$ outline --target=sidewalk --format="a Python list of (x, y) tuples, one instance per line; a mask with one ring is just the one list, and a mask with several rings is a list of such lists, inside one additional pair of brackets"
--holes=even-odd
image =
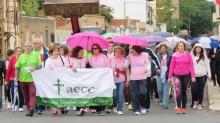
[(212, 113), (216, 113), (220, 114), (220, 89), (218, 85), (214, 86), (213, 87), (213, 82), (207, 81), (206, 86), (207, 84), (208, 94), (208, 98), (209, 112)]

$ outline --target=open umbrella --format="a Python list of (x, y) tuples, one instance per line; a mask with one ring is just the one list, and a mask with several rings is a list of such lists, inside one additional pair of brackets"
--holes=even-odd
[(194, 38), (190, 43), (192, 43), (196, 41), (198, 41), (203, 47), (204, 48), (210, 49), (211, 48), (215, 48), (219, 47), (219, 44), (217, 40), (207, 37), (196, 37), (198, 38)]
[(149, 46), (149, 45), (145, 40), (134, 36), (128, 35), (126, 36), (118, 36), (112, 39), (113, 42), (117, 42), (123, 44), (128, 44), (140, 46)]
[(220, 37), (218, 36), (210, 36), (210, 38), (220, 41)]
[(66, 43), (69, 47), (70, 46), (74, 47), (79, 46), (83, 47), (84, 50), (91, 50), (92, 45), (95, 44), (99, 44), (102, 49), (107, 48), (109, 44), (109, 43), (106, 39), (99, 35), (95, 33), (89, 32), (81, 32), (83, 33), (78, 33), (73, 35), (68, 38)]
[(154, 32), (156, 33), (151, 34), (155, 36), (168, 37), (173, 37), (173, 35), (171, 33), (167, 32)]
[(186, 41), (194, 39), (191, 37), (191, 36), (183, 34), (181, 34), (176, 37), (179, 37), (185, 39)]
[(145, 36), (139, 35), (141, 34), (132, 33), (130, 34), (128, 34), (139, 38), (143, 38)]
[(175, 37), (170, 37), (166, 38), (168, 41), (164, 42), (161, 43), (156, 46), (157, 47), (158, 47), (162, 44), (166, 44), (169, 48), (174, 49), (176, 47), (177, 43), (182, 42), (184, 42), (185, 43), (188, 50), (192, 49), (191, 48), (191, 46), (188, 42), (181, 38)]
[(112, 38), (116, 37), (117, 36), (121, 36), (119, 34), (111, 33), (107, 33), (109, 32), (106, 33), (102, 35), (105, 39), (109, 37)]
[(142, 38), (147, 41), (149, 43), (157, 43), (167, 41), (166, 38), (158, 36), (154, 36), (153, 35), (149, 36)]

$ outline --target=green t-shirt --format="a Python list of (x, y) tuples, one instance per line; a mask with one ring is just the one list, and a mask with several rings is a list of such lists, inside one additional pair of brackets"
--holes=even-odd
[(84, 56), (88, 58), (91, 58), (92, 57), (92, 53), (87, 51), (88, 50), (84, 50)]
[(32, 52), (30, 55), (23, 54), (19, 56), (18, 60), (16, 64), (16, 67), (20, 69), (19, 78), (20, 82), (33, 82), (33, 78), (31, 74), (31, 72), (29, 72), (25, 71), (25, 68), (28, 67), (35, 68), (33, 67), (40, 66), (41, 64), (41, 62), (39, 58), (36, 54)]
[(38, 56), (42, 55), (41, 54), (41, 50), (35, 50), (34, 53)]

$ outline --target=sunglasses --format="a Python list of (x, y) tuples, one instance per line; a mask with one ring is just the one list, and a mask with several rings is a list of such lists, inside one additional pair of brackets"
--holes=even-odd
[(99, 48), (92, 48), (92, 50), (97, 50)]

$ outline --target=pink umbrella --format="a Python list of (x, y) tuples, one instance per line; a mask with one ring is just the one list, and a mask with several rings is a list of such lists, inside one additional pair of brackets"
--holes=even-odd
[(125, 36), (118, 36), (112, 39), (114, 41), (112, 42), (117, 42), (123, 44), (128, 44), (140, 46), (148, 46), (150, 45), (146, 42), (148, 41), (144, 41), (146, 40), (133, 36), (129, 35)]
[(78, 33), (73, 35), (68, 38), (66, 44), (73, 47), (79, 46), (83, 47), (84, 50), (91, 50), (93, 44), (99, 44), (102, 49), (107, 48), (109, 44), (109, 43), (106, 39), (99, 35), (95, 33), (87, 32), (81, 32), (83, 33)]

